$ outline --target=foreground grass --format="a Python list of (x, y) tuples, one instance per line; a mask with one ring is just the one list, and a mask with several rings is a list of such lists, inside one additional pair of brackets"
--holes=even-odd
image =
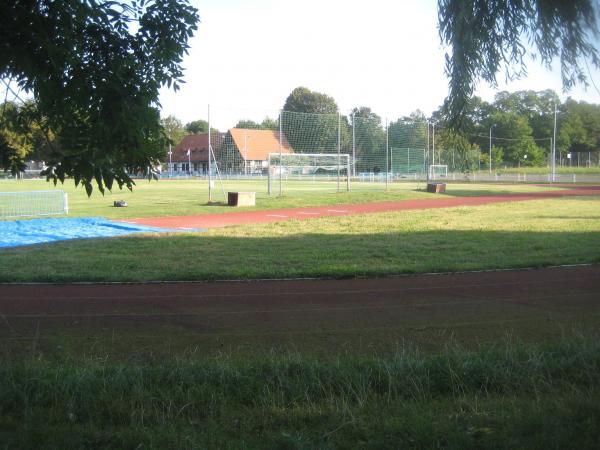
[(333, 217), (211, 230), (205, 233), (167, 234), (108, 239), (74, 241), (20, 248), (6, 249), (0, 252), (0, 281), (125, 281), (238, 279), (296, 277), (344, 277), (538, 266), (600, 262), (600, 198), (584, 197), (494, 204), (485, 206), (413, 211), (341, 217)]
[[(133, 192), (121, 191), (107, 192), (104, 196), (96, 191), (89, 199), (82, 188), (75, 188), (71, 181), (56, 187), (46, 181), (0, 181), (0, 192), (15, 191), (29, 191), (51, 189), (61, 189), (69, 194), (70, 217), (94, 217), (98, 216), (115, 219), (163, 216), (225, 213), (233, 210), (225, 205), (220, 186), (214, 190), (216, 203), (208, 206), (207, 182), (203, 180), (165, 180), (155, 181), (139, 180)], [(326, 183), (295, 182), (291, 181), (286, 183), (283, 197), (278, 197), (278, 187), (271, 198), (266, 193), (266, 180), (247, 181), (225, 180), (225, 191), (257, 191), (257, 206), (244, 210), (270, 209), (360, 203), (380, 201), (432, 198), (436, 195), (424, 192), (425, 183), (390, 183), (387, 192), (383, 183), (353, 183), (351, 192), (336, 192), (337, 184), (332, 182)], [(472, 196), (521, 192), (535, 192), (554, 188), (525, 185), (461, 184), (457, 182), (449, 191), (450, 195)], [(112, 203), (116, 200), (125, 200), (128, 204), (128, 208), (115, 208)]]
[(0, 368), (0, 439), (7, 448), (283, 448), (287, 449), (338, 448), (523, 448), (534, 449), (595, 448), (600, 439), (600, 341), (596, 334), (565, 339), (550, 345), (523, 345), (509, 341), (470, 352), (452, 346), (434, 355), (405, 350), (387, 358), (365, 357), (322, 361), (292, 354), (238, 359), (226, 358), (173, 360), (153, 363), (139, 361), (126, 364), (105, 360), (76, 359), (56, 361), (38, 359), (4, 363)]

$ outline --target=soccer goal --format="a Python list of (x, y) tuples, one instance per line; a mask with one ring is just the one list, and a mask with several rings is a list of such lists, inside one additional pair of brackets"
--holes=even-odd
[(0, 193), (0, 218), (19, 217), (27, 217), (53, 215), (68, 214), (68, 195), (61, 190), (45, 190), (43, 191), (13, 192), (6, 192)]
[(430, 165), (429, 168), (429, 179), (434, 180), (447, 178), (448, 174), (448, 166), (446, 165)]
[(283, 181), (292, 181), (310, 183), (311, 189), (318, 190), (334, 183), (339, 192), (343, 182), (345, 190), (350, 190), (350, 155), (333, 153), (289, 153), (285, 154), (275, 153), (270, 153), (268, 157), (268, 194), (272, 194), (274, 182), (279, 181), (280, 193)]

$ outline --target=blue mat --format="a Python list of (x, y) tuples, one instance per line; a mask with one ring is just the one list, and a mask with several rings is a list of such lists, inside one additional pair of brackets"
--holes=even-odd
[[(74, 239), (122, 236), (137, 233), (160, 232), (181, 232), (181, 230), (174, 230), (112, 221), (100, 217), (96, 218), (56, 218), (8, 221), (0, 221), (0, 247), (12, 247)], [(192, 231), (202, 231), (200, 230), (188, 230)]]

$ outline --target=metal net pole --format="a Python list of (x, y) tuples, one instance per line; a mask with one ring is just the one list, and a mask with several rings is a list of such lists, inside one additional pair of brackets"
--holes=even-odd
[(283, 136), (282, 125), (282, 113), (280, 110), (279, 121), (279, 196), (282, 196), (282, 140)]
[(208, 112), (207, 110), (208, 118), (208, 203), (212, 202), (212, 190), (211, 183), (212, 185), (211, 174), (211, 152), (212, 148), (211, 143), (211, 136), (210, 113), (210, 105), (208, 105)]

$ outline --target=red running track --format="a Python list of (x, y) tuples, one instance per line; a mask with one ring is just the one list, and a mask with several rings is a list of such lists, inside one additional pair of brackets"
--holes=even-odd
[(348, 204), (329, 206), (252, 211), (188, 216), (177, 216), (131, 219), (126, 220), (126, 222), (173, 229), (181, 229), (214, 228), (235, 225), (278, 222), (288, 220), (302, 220), (319, 217), (330, 216), (342, 216), (372, 213), (464, 206), (472, 206), (511, 201), (520, 201), (571, 196), (589, 196), (600, 195), (600, 186), (581, 186), (562, 190), (519, 194), (505, 194), (490, 196), (466, 197), (449, 197), (445, 196), (438, 199), (426, 199), (378, 202), (362, 204)]

